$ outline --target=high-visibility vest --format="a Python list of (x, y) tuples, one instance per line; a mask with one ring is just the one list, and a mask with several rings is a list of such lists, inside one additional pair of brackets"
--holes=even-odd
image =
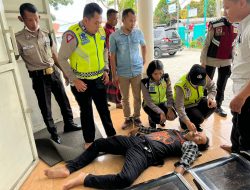
[(169, 79), (168, 74), (164, 74), (163, 78), (161, 80), (159, 85), (157, 84), (153, 81), (148, 78), (146, 78), (142, 79), (142, 81), (145, 86), (148, 90), (150, 96), (154, 104), (159, 105), (160, 103), (164, 103), (167, 102), (166, 92), (167, 90), (167, 85), (168, 85), (166, 81)]
[(100, 27), (98, 31), (95, 35), (92, 36), (86, 33), (79, 24), (75, 24), (69, 28), (69, 31), (72, 31), (77, 39), (78, 42), (77, 47), (74, 52), (73, 52), (69, 58), (71, 67), (73, 71), (78, 78), (87, 79), (95, 79), (103, 75), (105, 64), (104, 58), (105, 38), (105, 33), (104, 29)]
[(176, 99), (176, 87), (179, 86), (182, 90), (184, 94), (184, 106), (186, 106), (194, 104), (199, 102), (204, 95), (204, 87), (202, 86), (198, 86), (198, 88), (194, 88), (191, 84), (187, 79), (187, 74), (183, 76), (182, 76), (179, 81), (175, 84), (174, 89), (174, 99)]

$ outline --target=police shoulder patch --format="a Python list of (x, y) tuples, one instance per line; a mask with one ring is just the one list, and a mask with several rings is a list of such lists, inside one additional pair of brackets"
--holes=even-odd
[(67, 33), (66, 36), (66, 42), (68, 43), (74, 39), (74, 35), (73, 35), (69, 33)]

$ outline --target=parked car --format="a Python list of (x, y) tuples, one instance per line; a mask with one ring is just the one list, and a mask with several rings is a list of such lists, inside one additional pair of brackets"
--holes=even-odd
[(177, 52), (177, 51), (181, 51), (183, 49), (181, 39), (176, 29), (175, 28), (157, 27), (154, 30), (154, 57), (158, 59), (158, 58), (162, 57), (163, 54), (175, 55)]

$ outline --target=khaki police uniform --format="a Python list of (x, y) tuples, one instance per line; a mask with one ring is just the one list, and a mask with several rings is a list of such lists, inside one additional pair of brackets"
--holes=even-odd
[[(99, 31), (95, 34), (89, 34), (86, 30), (82, 22), (73, 25), (64, 33), (61, 45), (59, 52), (58, 60), (61, 67), (64, 72), (70, 80), (72, 85), (71, 88), (80, 108), (80, 112), (81, 122), (83, 132), (83, 136), (86, 143), (90, 143), (94, 141), (95, 137), (95, 125), (93, 116), (92, 103), (92, 99), (96, 106), (98, 112), (102, 121), (107, 136), (112, 136), (116, 134), (112, 122), (109, 109), (108, 110), (107, 100), (106, 87), (102, 81), (103, 73), (108, 70), (108, 59), (107, 52), (105, 49), (105, 32), (103, 28), (99, 28)], [(83, 92), (78, 92), (72, 83), (76, 79), (82, 80), (87, 85), (87, 89)]]
[(64, 87), (60, 78), (60, 74), (54, 69), (54, 61), (52, 57), (52, 48), (53, 42), (47, 30), (41, 29), (34, 33), (30, 32), (24, 28), (24, 29), (15, 34), (20, 57), (21, 56), (25, 63), (29, 73), (29, 75), (32, 80), (33, 88), (37, 97), (38, 103), (40, 109), (45, 123), (49, 132), (50, 132), (53, 140), (58, 138), (57, 131), (52, 117), (51, 104), (51, 92), (54, 94), (55, 98), (59, 105), (62, 113), (65, 125), (67, 129), (74, 125), (73, 120), (73, 116), (69, 101), (65, 92)]

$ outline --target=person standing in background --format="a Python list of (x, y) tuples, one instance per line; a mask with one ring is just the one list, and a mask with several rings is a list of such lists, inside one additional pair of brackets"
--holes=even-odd
[[(121, 99), (121, 95), (119, 86), (118, 82), (113, 83), (112, 78), (112, 72), (109, 72), (109, 81), (107, 85), (107, 93), (108, 101), (112, 102), (116, 104), (116, 108), (122, 109)], [(106, 47), (108, 50), (109, 51), (109, 38), (111, 34), (115, 32), (115, 26), (117, 25), (118, 21), (118, 11), (117, 11), (114, 9), (109, 9), (107, 12), (107, 23), (106, 23), (104, 28), (106, 35)], [(110, 62), (110, 52), (107, 53), (109, 53), (109, 66), (111, 69)]]
[(201, 53), (200, 60), (202, 66), (205, 67), (208, 76), (213, 80), (214, 74), (217, 67), (218, 69), (217, 89), (216, 99), (217, 107), (215, 111), (218, 114), (222, 117), (226, 117), (227, 113), (222, 109), (222, 103), (224, 99), (224, 93), (227, 82), (231, 74), (232, 54), (233, 47), (234, 41), (237, 35), (237, 29), (234, 25), (230, 23), (226, 17), (226, 13), (225, 16), (217, 20), (210, 22), (208, 29), (207, 37)]
[[(122, 18), (123, 26), (115, 32), (110, 36), (110, 51), (111, 55), (110, 59), (111, 67), (112, 71), (113, 81), (119, 81), (120, 88), (122, 96), (123, 111), (125, 119), (124, 123), (122, 125), (122, 129), (126, 129), (133, 125), (138, 126), (137, 127), (141, 125), (140, 115), (141, 105), (141, 76), (146, 55), (146, 47), (143, 33), (139, 29), (135, 29), (136, 17), (135, 13), (133, 9), (125, 9), (122, 14)], [(133, 94), (134, 102), (134, 113), (135, 114), (131, 115), (129, 100), (129, 92), (130, 86), (131, 84)], [(139, 50), (139, 45), (141, 48), (142, 58), (141, 58)]]
[(250, 129), (249, 125), (250, 121), (250, 0), (223, 0), (224, 5), (224, 9), (228, 16), (229, 22), (239, 22), (238, 30), (238, 34), (235, 47), (232, 71), (233, 89), (234, 96), (230, 103), (230, 108), (232, 112), (233, 116), (232, 120), (233, 124), (231, 133), (231, 137), (232, 147), (227, 145), (220, 146), (227, 151), (231, 151), (235, 153), (244, 153), (250, 156)]

